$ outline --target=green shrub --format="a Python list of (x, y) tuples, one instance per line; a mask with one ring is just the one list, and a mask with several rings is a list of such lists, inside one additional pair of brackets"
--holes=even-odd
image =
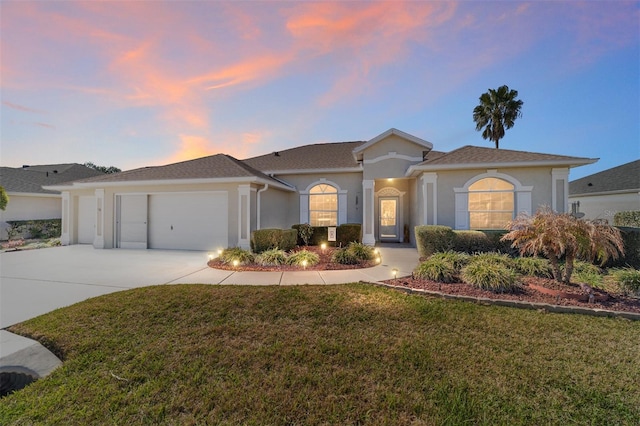
[(508, 254), (513, 257), (517, 256), (519, 252), (517, 248), (513, 248), (510, 241), (502, 241), (502, 237), (509, 232), (506, 230), (485, 230), (479, 231), (486, 235), (489, 241), (492, 248), (491, 251), (499, 252)]
[(287, 264), (299, 266), (303, 266), (306, 260), (306, 266), (311, 266), (315, 265), (320, 261), (319, 256), (315, 253), (311, 252), (307, 250), (300, 250), (290, 255), (287, 260)]
[(602, 287), (603, 282), (603, 278), (602, 271), (599, 267), (591, 263), (579, 260), (574, 262), (574, 267), (572, 277), (573, 277), (572, 281), (587, 284), (593, 287)]
[(7, 230), (8, 238), (11, 239), (19, 237), (37, 239), (42, 239), (57, 238), (61, 236), (61, 219), (45, 219), (43, 220), (26, 220), (6, 221), (10, 225)]
[(450, 227), (437, 225), (419, 225), (414, 229), (417, 248), (420, 256), (423, 257), (428, 257), (437, 252), (442, 252), (450, 250), (453, 248), (456, 235)]
[(343, 247), (345, 248), (339, 248), (334, 251), (332, 255), (332, 262), (348, 265), (357, 264), (359, 263), (359, 260), (353, 252), (348, 249), (349, 248)]
[(294, 225), (294, 229), (297, 229), (297, 234), (298, 242), (308, 246), (314, 233), (314, 228), (307, 223), (303, 224)]
[(513, 258), (506, 254), (494, 252), (489, 252), (485, 253), (480, 253), (475, 255), (471, 257), (470, 261), (484, 261), (497, 264), (515, 270), (514, 258)]
[(337, 227), (336, 234), (336, 242), (341, 246), (345, 246), (350, 243), (355, 242), (360, 243), (362, 240), (362, 228), (361, 224), (347, 223), (348, 224), (343, 224)]
[(553, 275), (550, 262), (546, 259), (537, 257), (519, 257), (512, 260), (517, 272), (523, 275), (547, 278), (552, 278)]
[(292, 229), (282, 230), (284, 229), (262, 229), (260, 230), (256, 230), (251, 233), (251, 248), (256, 253), (260, 253), (267, 250), (278, 248), (288, 252), (296, 246), (298, 233), (296, 230)]
[(457, 274), (458, 272), (453, 263), (447, 259), (442, 257), (437, 257), (434, 255), (419, 265), (414, 271), (414, 276), (418, 278), (427, 279), (440, 282), (448, 283), (457, 281)]
[(484, 232), (471, 230), (454, 230), (455, 236), (453, 247), (454, 251), (467, 253), (469, 254), (486, 252), (495, 251), (494, 246), (489, 238)]
[(461, 277), (464, 282), (480, 289), (491, 291), (497, 293), (512, 292), (519, 288), (517, 273), (496, 257), (480, 256), (474, 256), (467, 265), (462, 270)]
[(629, 266), (640, 270), (640, 228), (628, 227), (617, 227), (621, 234), (624, 247), (624, 256), (621, 256), (617, 259), (610, 259), (604, 266), (610, 268), (615, 267), (625, 267)]
[(351, 242), (347, 245), (347, 249), (358, 261), (368, 261), (374, 259), (374, 248), (366, 245), (359, 242)]
[(620, 287), (626, 294), (631, 296), (640, 297), (640, 270), (629, 268), (618, 268), (610, 270), (610, 274), (614, 279)]
[(614, 226), (621, 227), (629, 227), (640, 228), (640, 211), (624, 211), (618, 212), (614, 215)]
[(220, 256), (220, 260), (225, 264), (233, 264), (237, 260), (239, 265), (243, 265), (251, 263), (254, 261), (254, 255), (249, 251), (241, 248), (235, 247), (237, 248), (228, 248), (223, 251)]
[(285, 251), (280, 249), (275, 248), (275, 249), (266, 250), (261, 253), (255, 257), (255, 262), (263, 266), (277, 266), (286, 264), (287, 260), (287, 255)]
[(471, 257), (469, 254), (460, 252), (450, 251), (444, 252), (439, 252), (432, 255), (429, 259), (440, 259), (451, 263), (455, 270), (459, 273), (463, 266), (464, 266), (470, 261)]

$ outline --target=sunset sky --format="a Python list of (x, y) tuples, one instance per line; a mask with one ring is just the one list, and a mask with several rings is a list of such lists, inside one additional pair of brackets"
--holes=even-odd
[(352, 2), (206, 1), (87, 1), (0, 1), (1, 165), (16, 167), (26, 164), (88, 162), (125, 169), (164, 164), (223, 152), (240, 159), (311, 143), (368, 140), (392, 127), (430, 141), (438, 151), (449, 151), (465, 145), (494, 146), (477, 132), (471, 115), (481, 93), (504, 84), (519, 91), (523, 115), (500, 143), (501, 148), (600, 158), (599, 163), (571, 170), (571, 180), (640, 158), (640, 1), (576, 1)]

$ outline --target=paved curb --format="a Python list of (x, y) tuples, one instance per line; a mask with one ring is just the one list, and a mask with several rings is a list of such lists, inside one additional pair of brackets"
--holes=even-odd
[(58, 358), (46, 348), (36, 341), (4, 330), (0, 330), (0, 340), (1, 344), (0, 353), (0, 370), (7, 372), (13, 371), (26, 373), (37, 379), (45, 377), (62, 364)]
[(486, 305), (492, 305), (512, 307), (521, 309), (540, 310), (556, 313), (568, 313), (602, 317), (622, 318), (636, 321), (640, 321), (640, 314), (631, 312), (617, 311), (593, 308), (588, 308), (573, 306), (565, 306), (542, 303), (488, 298), (467, 296), (453, 295), (441, 292), (421, 289), (416, 289), (408, 287), (391, 285), (383, 282), (372, 282), (371, 284), (412, 294), (437, 296), (446, 299), (452, 299), (466, 301)]

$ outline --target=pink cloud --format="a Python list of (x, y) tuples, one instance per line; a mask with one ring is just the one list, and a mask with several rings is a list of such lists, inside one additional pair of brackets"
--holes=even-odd
[(2, 101), (2, 104), (12, 109), (25, 112), (36, 113), (41, 114), (46, 112), (44, 111), (24, 106), (6, 101)]

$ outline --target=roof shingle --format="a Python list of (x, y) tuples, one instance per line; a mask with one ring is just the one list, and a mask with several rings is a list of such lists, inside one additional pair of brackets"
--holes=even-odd
[(21, 168), (0, 167), (0, 184), (7, 192), (22, 193), (56, 194), (59, 192), (42, 189), (43, 185), (55, 185), (80, 179), (97, 176), (103, 176), (102, 172), (74, 163), (70, 164), (60, 164), (29, 166), (25, 166)]
[(602, 171), (576, 180), (569, 183), (569, 191), (570, 195), (597, 193), (605, 192), (631, 190), (640, 191), (640, 159), (625, 164)]

